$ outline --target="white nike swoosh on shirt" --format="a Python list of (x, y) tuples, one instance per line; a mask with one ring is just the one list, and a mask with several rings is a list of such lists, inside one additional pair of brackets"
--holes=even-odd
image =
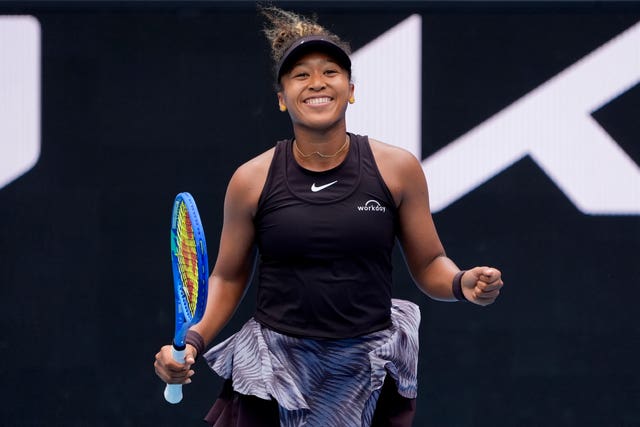
[(334, 181), (324, 185), (318, 186), (317, 187), (315, 183), (312, 184), (311, 189), (312, 192), (317, 192), (322, 190), (338, 182), (337, 180), (335, 181)]

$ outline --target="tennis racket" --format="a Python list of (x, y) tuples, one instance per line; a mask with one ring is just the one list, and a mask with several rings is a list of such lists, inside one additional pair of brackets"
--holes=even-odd
[[(192, 196), (185, 191), (176, 196), (172, 214), (171, 239), (171, 254), (174, 284), (176, 318), (173, 345), (173, 358), (180, 363), (184, 363), (186, 345), (185, 340), (187, 330), (201, 319), (206, 305), (209, 273), (205, 236), (196, 204)], [(167, 384), (164, 393), (165, 399), (171, 403), (179, 403), (182, 399), (182, 384)]]

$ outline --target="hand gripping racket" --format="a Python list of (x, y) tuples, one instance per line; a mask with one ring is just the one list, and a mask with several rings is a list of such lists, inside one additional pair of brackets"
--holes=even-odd
[[(193, 197), (187, 191), (177, 195), (175, 199), (172, 216), (171, 237), (171, 254), (174, 284), (176, 321), (173, 343), (173, 356), (176, 361), (183, 363), (186, 349), (185, 339), (187, 330), (201, 319), (206, 305), (208, 284), (208, 261), (205, 237), (199, 214)], [(164, 393), (165, 399), (171, 403), (179, 403), (182, 399), (182, 384), (167, 384)]]

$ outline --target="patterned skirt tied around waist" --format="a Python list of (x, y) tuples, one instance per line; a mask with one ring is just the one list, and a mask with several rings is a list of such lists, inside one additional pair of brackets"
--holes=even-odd
[(266, 400), (274, 399), (278, 402), (280, 422), (282, 427), (307, 426), (370, 426), (381, 388), (388, 373), (395, 382), (399, 395), (412, 400), (417, 395), (418, 330), (421, 315), (418, 306), (408, 301), (393, 299), (391, 312), (392, 326), (386, 329), (359, 337), (335, 340), (324, 340), (294, 337), (277, 333), (251, 319), (236, 333), (204, 354), (207, 363), (217, 374), (226, 379), (232, 379), (233, 389), (243, 395), (251, 395)]

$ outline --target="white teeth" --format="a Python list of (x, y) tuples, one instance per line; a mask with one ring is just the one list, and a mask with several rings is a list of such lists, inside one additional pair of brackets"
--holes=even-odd
[(323, 97), (325, 98), (315, 98), (307, 99), (305, 102), (305, 103), (310, 104), (319, 104), (323, 103), (330, 102), (331, 98), (327, 97)]

